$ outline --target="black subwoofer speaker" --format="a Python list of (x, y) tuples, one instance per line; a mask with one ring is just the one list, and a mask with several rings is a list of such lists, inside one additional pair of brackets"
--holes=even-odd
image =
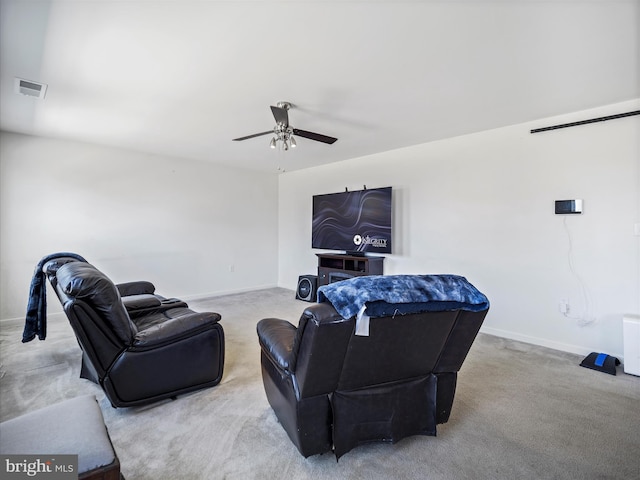
[(300, 275), (299, 278), (297, 287), (296, 292), (296, 299), (298, 299), (310, 302), (315, 302), (316, 300), (318, 279), (317, 275)]

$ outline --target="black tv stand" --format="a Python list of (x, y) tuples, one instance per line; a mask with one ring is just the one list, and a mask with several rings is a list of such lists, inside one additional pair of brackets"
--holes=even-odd
[(347, 279), (355, 276), (378, 275), (383, 275), (383, 262), (385, 257), (360, 255), (360, 254), (355, 255), (348, 253), (344, 254), (334, 253), (317, 253), (318, 261), (318, 286), (326, 285), (333, 282)]

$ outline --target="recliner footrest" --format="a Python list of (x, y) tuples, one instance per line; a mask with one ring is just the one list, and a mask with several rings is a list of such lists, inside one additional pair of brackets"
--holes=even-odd
[(436, 436), (436, 418), (435, 411), (437, 380), (434, 374), (425, 377), (407, 381), (395, 382), (357, 390), (333, 392), (331, 403), (334, 414), (333, 423), (335, 456), (339, 458), (357, 445), (378, 441), (394, 443), (408, 436), (419, 434)]

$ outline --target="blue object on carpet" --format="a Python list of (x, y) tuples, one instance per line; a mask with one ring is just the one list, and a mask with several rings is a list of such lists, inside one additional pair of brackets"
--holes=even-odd
[(580, 366), (612, 375), (616, 375), (616, 366), (620, 365), (620, 361), (615, 357), (602, 353), (593, 352), (586, 356), (580, 364)]

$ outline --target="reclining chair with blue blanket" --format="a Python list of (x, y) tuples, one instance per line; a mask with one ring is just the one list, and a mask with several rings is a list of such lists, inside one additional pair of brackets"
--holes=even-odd
[(452, 408), (458, 373), (489, 309), (488, 299), (463, 277), (451, 275), (397, 275), (358, 277), (320, 287), (318, 294), (319, 303), (306, 308), (297, 327), (285, 320), (272, 318), (263, 319), (256, 325), (261, 349), (262, 376), (267, 398), (282, 426), (303, 457), (333, 451), (338, 458), (360, 444), (377, 441), (396, 442), (410, 435), (436, 435), (436, 425), (447, 422)]

